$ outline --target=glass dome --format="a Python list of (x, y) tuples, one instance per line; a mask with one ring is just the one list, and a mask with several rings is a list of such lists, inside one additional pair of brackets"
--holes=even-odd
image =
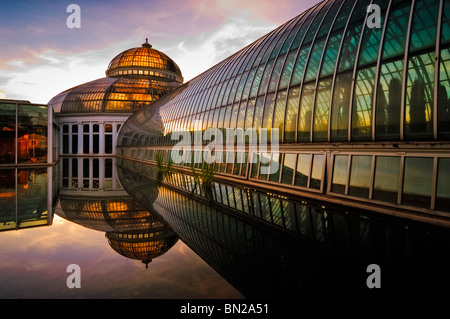
[(153, 102), (182, 84), (183, 78), (180, 70), (176, 63), (163, 53), (156, 50), (146, 41), (141, 47), (127, 50), (116, 56), (110, 63), (106, 72), (107, 76), (102, 78), (85, 83), (62, 92), (51, 99), (48, 104), (56, 113), (65, 114), (90, 113), (132, 113)]
[(142, 44), (142, 47), (133, 48), (125, 51), (116, 56), (110, 63), (106, 72), (107, 76), (148, 77), (155, 77), (159, 79), (165, 79), (172, 81), (183, 82), (182, 74), (177, 64), (165, 54), (157, 50), (153, 49), (146, 38), (146, 43)]

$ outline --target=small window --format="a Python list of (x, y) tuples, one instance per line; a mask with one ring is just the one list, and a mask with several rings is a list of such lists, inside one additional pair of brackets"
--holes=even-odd
[(283, 162), (282, 174), (281, 183), (291, 185), (293, 180), (293, 177), (296, 167), (297, 154), (285, 154)]
[(323, 172), (324, 157), (325, 156), (317, 154), (313, 156), (313, 160), (311, 176), (310, 185), (309, 187), (315, 189), (319, 189), (321, 188), (321, 184)]
[(433, 158), (410, 157), (405, 159), (404, 177), (403, 184), (403, 188), (402, 203), (415, 206), (425, 207), (429, 208), (431, 200), (432, 181), (433, 169)]
[(299, 154), (298, 157), (296, 172), (295, 179), (295, 184), (296, 186), (307, 187), (308, 185), (308, 180), (311, 168), (311, 154)]
[(443, 159), (439, 159), (438, 164), (437, 191), (436, 198), (436, 202), (435, 209), (445, 211), (450, 211), (450, 179), (448, 178), (450, 175), (450, 158)]
[(397, 203), (398, 187), (400, 172), (400, 157), (393, 157), (377, 156), (375, 164), (375, 173), (373, 193), (373, 199), (389, 202)]
[(333, 175), (332, 180), (331, 191), (336, 193), (345, 194), (345, 190), (347, 182), (348, 162), (348, 155), (338, 155), (334, 157)]
[(350, 177), (349, 190), (349, 194), (355, 196), (368, 198), (369, 194), (370, 177), (371, 171), (372, 160), (372, 156), (352, 156), (351, 165)]

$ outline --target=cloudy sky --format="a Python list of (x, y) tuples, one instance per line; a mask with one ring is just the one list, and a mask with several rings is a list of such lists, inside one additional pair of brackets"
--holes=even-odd
[[(164, 52), (179, 65), (186, 82), (194, 77), (320, 1), (316, 0), (132, 0), (68, 0), (12, 1), (0, 0), (0, 90), (5, 92), (7, 98), (28, 100), (33, 103), (46, 103), (59, 92), (80, 84), (103, 77), (110, 61), (119, 53), (130, 48), (140, 46), (147, 37), (154, 48)], [(81, 12), (81, 28), (68, 28), (66, 22), (72, 12), (67, 12), (67, 7), (73, 3), (79, 5)]]

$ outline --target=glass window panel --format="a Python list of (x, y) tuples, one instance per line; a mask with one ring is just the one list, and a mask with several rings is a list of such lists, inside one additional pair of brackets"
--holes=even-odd
[(266, 93), (268, 93), (267, 92), (270, 76), (272, 74), (272, 70), (274, 62), (273, 60), (268, 62), (266, 67), (259, 87), (258, 94), (259, 95)]
[(429, 208), (430, 206), (432, 186), (433, 166), (433, 158), (407, 157), (405, 160), (403, 187), (402, 203), (415, 206), (425, 207)]
[(450, 2), (448, 1), (444, 1), (443, 13), (442, 20), (442, 35), (441, 39), (442, 43), (446, 43), (450, 42)]
[(411, 34), (410, 51), (413, 52), (424, 48), (433, 47), (436, 45), (436, 32), (438, 15), (439, 5), (439, 0), (424, 0), (416, 2), (416, 6), (414, 11), (414, 15), (411, 26)]
[(376, 135), (378, 140), (396, 139), (400, 139), (400, 118), (402, 94), (403, 64), (403, 60), (393, 62), (384, 64), (381, 68), (378, 89), (376, 112)]
[(93, 152), (94, 154), (98, 154), (99, 152), (99, 134), (94, 134), (93, 137)]
[(272, 92), (276, 90), (278, 83), (280, 79), (281, 70), (283, 66), (285, 58), (285, 56), (280, 56), (282, 57), (278, 57), (277, 61), (273, 69), (273, 72), (272, 72), (268, 90), (268, 92)]
[(112, 135), (110, 134), (106, 134), (105, 137), (105, 153), (107, 154), (111, 154), (112, 152)]
[(450, 178), (449, 180), (450, 172), (450, 158), (441, 158), (438, 162), (437, 188), (435, 209), (440, 210), (446, 211), (450, 211)]
[(48, 125), (47, 120), (48, 114), (48, 110), (46, 106), (36, 105), (19, 105), (18, 110), (18, 133), (17, 131), (18, 138), (17, 142), (18, 158), (18, 162), (47, 162), (47, 135)]
[(335, 84), (333, 98), (331, 120), (331, 141), (340, 141), (348, 139), (349, 107), (350, 103), (351, 88), (352, 82), (352, 73), (347, 73), (338, 75)]
[(369, 194), (370, 176), (371, 172), (372, 156), (361, 156), (352, 156), (351, 165), (350, 177), (349, 190), (349, 194), (354, 196), (363, 197), (367, 198)]
[(264, 106), (264, 101), (265, 99), (263, 95), (256, 100), (255, 113), (253, 123), (253, 128), (259, 132), (260, 128), (261, 128), (261, 124)]
[(278, 138), (281, 142), (281, 135), (283, 131), (284, 118), (286, 105), (286, 90), (278, 91), (275, 107), (273, 122), (273, 127), (274, 129), (278, 129)]
[(338, 65), (338, 71), (341, 72), (355, 68), (354, 67), (355, 59), (360, 37), (361, 32), (362, 28), (362, 24), (360, 22), (349, 27), (343, 42), (341, 51), (340, 58)]
[(83, 152), (84, 154), (88, 154), (89, 152), (89, 135), (85, 135), (87, 134), (83, 135)]
[(257, 178), (258, 174), (258, 168), (259, 158), (259, 154), (257, 153), (253, 153), (252, 158), (253, 156), (251, 164), (252, 165), (251, 174), (251, 178)]
[(298, 120), (298, 141), (310, 141), (311, 127), (312, 112), (312, 108), (314, 101), (315, 83), (311, 83), (303, 86), (301, 100), (299, 115)]
[(326, 48), (321, 71), (320, 76), (323, 77), (333, 74), (335, 69), (337, 56), (338, 56), (338, 53), (341, 41), (342, 35), (341, 33), (338, 33), (331, 36), (328, 43)]
[[(270, 129), (272, 126), (273, 113), (275, 100), (275, 95), (276, 94), (272, 93), (267, 95), (264, 110), (262, 127), (265, 128)], [(260, 98), (263, 99), (264, 97)]]
[(324, 141), (328, 140), (328, 125), (330, 104), (331, 92), (331, 80), (324, 80), (319, 83), (317, 95), (314, 112), (314, 124), (313, 141)]
[(325, 42), (325, 38), (323, 38), (317, 41), (316, 41), (311, 52), (304, 81), (306, 82), (311, 80), (316, 79), (322, 56), (324, 46)]
[(261, 153), (260, 156), (260, 162), (259, 179), (262, 180), (267, 180), (268, 176), (270, 161), (271, 163), (271, 154), (269, 153)]
[(254, 111), (255, 103), (255, 99), (252, 99), (248, 101), (248, 103), (246, 112), (245, 123), (245, 130), (252, 128)]
[(381, 28), (374, 27), (374, 28), (365, 27), (364, 34), (362, 40), (359, 59), (359, 66), (364, 66), (376, 62), (379, 54), (379, 50), (385, 17), (386, 11), (386, 7), (389, 1), (380, 0), (374, 1), (371, 3), (380, 6), (381, 11), (380, 22)]
[(72, 154), (77, 154), (78, 152), (78, 135), (77, 133), (73, 133), (72, 136), (72, 151), (71, 149)]
[(279, 182), (280, 175), (280, 171), (281, 163), (280, 164), (281, 158), (281, 153), (277, 153), (279, 152), (275, 153), (272, 153), (272, 155), (270, 165), (270, 171), (269, 180), (273, 182)]
[(264, 65), (260, 66), (259, 66), (253, 82), (252, 87), (250, 93), (250, 98), (255, 97), (256, 97), (259, 87), (262, 76), (262, 74), (264, 70)]
[(358, 73), (356, 82), (352, 114), (352, 139), (370, 139), (372, 135), (372, 116), (373, 94), (374, 83), (376, 67), (360, 70)]
[(406, 39), (411, 3), (408, 1), (403, 3), (400, 7), (393, 8), (389, 14), (388, 23), (385, 32), (385, 36), (382, 57), (384, 59), (386, 59), (398, 56), (403, 55), (405, 50)]
[(286, 109), (286, 113), (284, 126), (285, 132), (284, 139), (284, 143), (295, 142), (295, 136), (297, 125), (298, 110), (299, 98), (300, 86), (291, 87), (289, 91)]
[(405, 111), (405, 136), (408, 138), (431, 138), (433, 129), (432, 124), (433, 115), (432, 115), (434, 99), (434, 75), (435, 55), (433, 51), (422, 55), (410, 58), (408, 66), (407, 87), (407, 91)]
[(450, 137), (450, 49), (446, 49), (441, 51), (440, 71), (440, 78), (438, 96), (438, 131), (440, 137)]
[(112, 164), (112, 159), (105, 159), (105, 168), (104, 174), (105, 178), (112, 178), (112, 173), (113, 169)]
[(324, 160), (324, 156), (322, 155), (315, 154), (313, 157), (312, 171), (311, 175), (310, 188), (316, 189), (320, 189), (321, 188), (321, 184), (323, 172)]
[(331, 191), (336, 193), (345, 194), (345, 190), (347, 182), (348, 160), (348, 155), (338, 155), (334, 157), (333, 175), (332, 180)]
[(292, 85), (298, 85), (301, 83), (305, 66), (305, 65), (310, 47), (308, 46), (306, 47), (301, 49), (298, 55), (293, 73), (291, 84)]
[(297, 164), (295, 176), (295, 185), (298, 186), (307, 187), (308, 185), (308, 179), (310, 174), (311, 168), (311, 161), (312, 155), (310, 154), (299, 154)]
[(397, 157), (377, 156), (375, 164), (375, 172), (373, 192), (373, 199), (395, 203), (397, 203), (398, 186), (400, 173), (400, 164), (401, 158)]
[(294, 65), (296, 55), (296, 51), (291, 51), (288, 55), (284, 66), (282, 71), (280, 80), (279, 89), (286, 89), (289, 84), (289, 83)]
[(285, 184), (291, 185), (293, 180), (293, 176), (296, 169), (296, 166), (297, 154), (291, 154), (287, 153), (284, 157), (283, 163), (282, 174), (281, 182)]

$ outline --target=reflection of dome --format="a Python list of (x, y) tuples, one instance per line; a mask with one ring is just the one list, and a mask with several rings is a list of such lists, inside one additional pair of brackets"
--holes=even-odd
[(168, 251), (178, 240), (178, 238), (173, 231), (165, 227), (163, 228), (158, 228), (140, 232), (109, 232), (105, 234), (111, 247), (118, 253), (128, 258), (132, 259), (141, 260), (147, 267), (149, 262), (153, 259), (162, 255)]
[(155, 77), (159, 79), (174, 80), (180, 83), (183, 82), (182, 74), (176, 63), (165, 54), (157, 50), (153, 49), (151, 45), (146, 41), (141, 47), (133, 48), (125, 51), (116, 56), (110, 63), (106, 72), (106, 76), (127, 76), (140, 77), (147, 76)]
[(142, 261), (146, 266), (153, 259), (164, 254), (177, 242), (178, 238), (171, 228), (164, 223), (160, 216), (153, 212), (146, 209), (138, 202), (130, 197), (104, 200), (93, 198), (72, 198), (62, 197), (60, 200), (60, 209), (56, 209), (56, 214), (70, 221), (90, 229), (104, 232), (107, 239), (113, 250), (125, 257)]
[(135, 201), (129, 198), (103, 200), (95, 199), (73, 198), (60, 198), (61, 210), (57, 210), (57, 214), (62, 217), (75, 223), (91, 229), (105, 232), (116, 231), (131, 231), (147, 229), (157, 226), (163, 225), (154, 213), (148, 211)]
[(107, 77), (88, 82), (60, 93), (50, 100), (48, 104), (56, 113), (67, 114), (90, 113), (131, 113), (147, 105), (181, 85), (183, 81), (182, 74), (176, 63), (163, 53), (154, 49), (146, 42), (140, 47), (127, 50), (116, 56), (110, 63), (106, 72)]

